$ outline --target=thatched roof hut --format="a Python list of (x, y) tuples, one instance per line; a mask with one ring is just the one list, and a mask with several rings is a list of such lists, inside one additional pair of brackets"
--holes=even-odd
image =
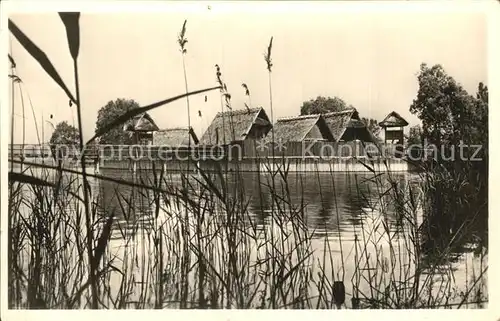
[(289, 117), (278, 119), (273, 128), (275, 142), (276, 141), (283, 143), (290, 142), (300, 142), (310, 140), (324, 140), (331, 141), (333, 140), (333, 136), (324, 118), (320, 115), (304, 115), (306, 116)]
[(223, 112), (225, 113), (219, 112), (214, 119), (201, 138), (199, 142), (200, 145), (224, 145), (236, 142), (240, 142), (249, 139), (259, 139), (266, 135), (272, 127), (272, 125), (266, 113), (262, 107), (258, 108), (246, 109)]
[(366, 142), (376, 142), (376, 140), (372, 133), (369, 131), (364, 122), (360, 119), (359, 114), (355, 108), (351, 108), (338, 112), (333, 112), (322, 115), (324, 118), (332, 134), (335, 141), (351, 141), (357, 139)]
[(158, 126), (156, 124), (149, 114), (147, 113), (143, 113), (141, 114), (136, 116), (127, 122), (125, 123), (123, 127), (124, 131), (135, 132), (151, 132), (159, 130)]
[(409, 125), (409, 123), (398, 113), (394, 111), (393, 111), (387, 115), (384, 119), (384, 120), (379, 123), (380, 126), (384, 128), (391, 127), (404, 127)]
[(177, 128), (172, 128), (159, 130), (153, 133), (153, 145), (157, 146), (180, 147), (186, 147), (190, 145), (193, 146), (198, 144), (199, 140), (192, 127), (191, 128), (185, 127), (179, 127)]

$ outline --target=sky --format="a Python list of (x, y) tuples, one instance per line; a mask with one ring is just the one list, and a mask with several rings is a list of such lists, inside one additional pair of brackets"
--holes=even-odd
[[(362, 117), (374, 118), (380, 121), (391, 111), (397, 111), (413, 125), (418, 124), (418, 118), (409, 112), (409, 108), (418, 91), (417, 75), (421, 63), (439, 64), (473, 95), (479, 82), (487, 83), (487, 32), (486, 16), (477, 12), (440, 13), (378, 12), (372, 13), (324, 11), (320, 9), (303, 12), (263, 12), (248, 10), (217, 11), (217, 5), (195, 12), (164, 12), (82, 13), (80, 20), (80, 39), (79, 69), (84, 139), (88, 139), (94, 133), (98, 110), (109, 101), (119, 98), (135, 99), (141, 106), (185, 93), (182, 58), (177, 41), (183, 22), (187, 19), (186, 71), (189, 91), (216, 86), (215, 64), (220, 65), (223, 78), (232, 97), (233, 109), (243, 109), (245, 102), (253, 107), (263, 106), (270, 116), (269, 79), (264, 56), (269, 40), (273, 36), (272, 63), (272, 99), (274, 118), (299, 115), (301, 103), (319, 96), (337, 96), (356, 107)], [(67, 96), (20, 45), (14, 37), (10, 35), (11, 53), (17, 64), (16, 73), (23, 81), (22, 89), (25, 106), (25, 143), (37, 143), (37, 137), (29, 97), (32, 103), (41, 136), (42, 123), (45, 140), (49, 139), (53, 128), (45, 121), (53, 114), (53, 123), (64, 121), (77, 125), (76, 107), (69, 107)], [(56, 12), (40, 14), (13, 14), (9, 17), (46, 53), (70, 89), (74, 92), (73, 69), (64, 27)], [(198, 136), (202, 135), (217, 112), (221, 111), (220, 92), (215, 91), (205, 94), (190, 97), (191, 123)], [(187, 126), (188, 118), (185, 98), (149, 112), (160, 128)], [(15, 143), (22, 143), (22, 108), (20, 90), (15, 86)], [(249, 102), (241, 83), (247, 83), (251, 96)]]

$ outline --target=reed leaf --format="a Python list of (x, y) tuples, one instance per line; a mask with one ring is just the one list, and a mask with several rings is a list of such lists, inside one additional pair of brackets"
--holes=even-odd
[(251, 95), (250, 94), (248, 87), (244, 82), (242, 85), (242, 86), (245, 90), (245, 95), (247, 96)]
[(221, 88), (218, 86), (209, 88), (195, 91), (183, 94), (170, 98), (142, 107), (130, 110), (124, 114), (114, 120), (113, 122), (97, 131), (95, 135), (86, 143), (89, 144), (97, 138), (104, 134), (110, 130), (118, 126), (122, 125), (134, 117), (143, 113), (170, 103), (183, 98), (193, 95)]
[(72, 57), (75, 61), (78, 57), (80, 44), (80, 31), (79, 24), (80, 12), (60, 12), (59, 15), (61, 19), (65, 26), (67, 35), (69, 49)]
[(8, 57), (11, 64), (11, 68), (16, 68), (16, 64), (13, 58), (9, 53), (8, 56)]
[[(225, 200), (225, 195), (222, 194), (214, 183), (201, 168), (198, 168), (199, 173), (205, 181), (206, 183), (205, 185), (199, 178), (195, 177), (194, 179), (205, 189), (215, 194), (216, 197), (223, 201)], [(217, 171), (218, 174), (221, 171)], [(221, 166), (218, 164), (217, 164), (217, 165)]]
[(9, 172), (8, 179), (10, 181), (14, 181), (16, 182), (39, 186), (49, 186), (54, 187), (54, 184), (51, 183), (41, 179), (28, 175), (19, 173)]
[(314, 253), (310, 252), (307, 254), (290, 269), (283, 277), (278, 280), (276, 284), (276, 288), (280, 288), (291, 275), (300, 268), (305, 261)]
[(96, 267), (98, 266), (107, 246), (108, 241), (111, 234), (111, 229), (113, 222), (114, 218), (114, 214), (112, 212), (108, 217), (108, 219), (107, 219), (100, 237), (99, 238), (96, 246), (94, 250), (94, 266)]
[(25, 49), (42, 67), (46, 72), (64, 91), (72, 102), (77, 103), (76, 100), (60, 76), (52, 63), (47, 56), (26, 34), (10, 19), (8, 21), (8, 27), (10, 31), (19, 42)]
[[(59, 188), (59, 184), (55, 184), (32, 176), (20, 173), (9, 172), (8, 180), (14, 182), (24, 183), (27, 184), (34, 186), (42, 186), (51, 187), (55, 189), (56, 191), (60, 190)], [(70, 195), (83, 202), (82, 198), (78, 195), (75, 193), (71, 191), (67, 191), (69, 195)], [(14, 161), (14, 163), (21, 163), (23, 162)], [(58, 167), (54, 167), (55, 170)]]
[(12, 79), (13, 82), (16, 83), (22, 83), (22, 82), (21, 78), (16, 75), (8, 75), (9, 78)]
[(368, 166), (367, 164), (362, 161), (358, 159), (359, 164), (360, 163), (371, 172), (374, 174), (376, 174), (376, 173), (373, 167)]
[[(171, 191), (152, 186), (137, 184), (126, 180), (120, 179), (115, 178), (107, 176), (92, 174), (87, 174), (87, 177), (97, 179), (101, 181), (106, 181), (117, 184), (134, 188), (142, 188), (154, 191), (165, 193), (172, 193)], [(25, 162), (14, 160), (8, 160), (15, 164), (19, 164), (23, 163), (27, 166), (34, 166), (34, 167), (50, 169), (56, 170), (59, 168), (56, 166), (45, 164), (40, 164), (32, 162), (24, 161)], [(69, 174), (82, 175), (82, 172), (78, 170), (74, 170), (66, 168), (62, 168), (62, 172)], [(17, 174), (16, 172), (12, 174)], [(10, 180), (10, 174), (9, 177)]]

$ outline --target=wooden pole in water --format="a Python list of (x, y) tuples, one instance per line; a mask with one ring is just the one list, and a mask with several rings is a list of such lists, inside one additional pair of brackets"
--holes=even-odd
[[(44, 120), (43, 111), (42, 113), (42, 140), (41, 145), (44, 146), (45, 142), (44, 126)], [(42, 158), (42, 164), (45, 164), (44, 158)]]
[(336, 305), (337, 309), (341, 309), (342, 304), (344, 304), (345, 300), (345, 287), (343, 282), (341, 281), (335, 281), (333, 285), (333, 293), (334, 301)]

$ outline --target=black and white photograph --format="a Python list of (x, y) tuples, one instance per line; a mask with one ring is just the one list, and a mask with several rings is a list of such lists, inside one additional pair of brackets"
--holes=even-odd
[(132, 1), (80, 3), (37, 11), (13, 1), (5, 1), (1, 34), (4, 47), (2, 95), (2, 204), (2, 313), (13, 310), (107, 310), (130, 309), (246, 310), (490, 309), (489, 230), (489, 190), (489, 149), (489, 94), (492, 72), (488, 63), (491, 40), (489, 15), (500, 3), (485, 1), (466, 9), (450, 6), (434, 11), (431, 1), (411, 11), (412, 1), (390, 1), (400, 7), (379, 3), (321, 1), (317, 2), (143, 2), (143, 9)]

